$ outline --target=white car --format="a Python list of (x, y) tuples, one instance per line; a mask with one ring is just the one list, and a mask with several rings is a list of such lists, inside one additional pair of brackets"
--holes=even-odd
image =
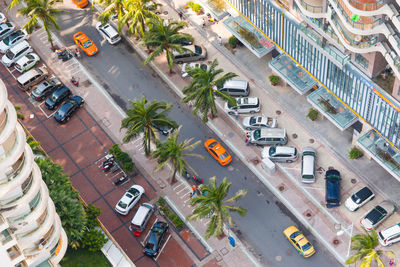
[(204, 63), (193, 62), (191, 63), (183, 63), (181, 70), (182, 76), (183, 78), (187, 77), (191, 77), (190, 76), (187, 72), (187, 68), (194, 68), (199, 67), (203, 69), (203, 70), (207, 70), (209, 66), (208, 65)]
[(7, 22), (7, 20), (6, 16), (2, 13), (0, 11), (0, 24)]
[(33, 53), (28, 53), (30, 54), (27, 54), (15, 62), (15, 69), (21, 73), (22, 73), (34, 67), (40, 60), (39, 56), (37, 54)]
[(96, 28), (99, 32), (109, 43), (113, 45), (119, 43), (117, 42), (121, 41), (121, 38), (117, 31), (109, 24), (108, 23), (103, 25), (101, 24), (103, 23), (99, 22), (96, 24)]
[(256, 97), (243, 97), (241, 98), (236, 98), (236, 103), (238, 103), (234, 106), (230, 106), (228, 102), (225, 103), (225, 109), (228, 114), (233, 115), (236, 111), (238, 114), (245, 113), (255, 113), (260, 111), (260, 103), (258, 98)]
[(27, 39), (27, 33), (23, 30), (19, 30), (14, 32), (2, 40), (0, 42), (0, 53), (4, 53), (3, 54), (11, 47)]
[(115, 208), (115, 210), (119, 213), (123, 215), (127, 215), (134, 205), (138, 203), (141, 197), (144, 193), (145, 192), (144, 188), (138, 185), (133, 185), (130, 189), (125, 192), (124, 196), (120, 199)]
[(1, 59), (1, 62), (7, 67), (9, 67), (14, 64), (17, 60), (21, 58), (25, 55), (33, 51), (32, 48), (26, 40), (23, 41), (8, 49)]
[(357, 210), (375, 197), (374, 193), (367, 187), (364, 187), (352, 195), (346, 200), (345, 204), (346, 208), (350, 211), (355, 211)]
[(254, 130), (260, 128), (276, 128), (277, 126), (277, 121), (275, 118), (262, 116), (248, 116), (243, 119), (242, 124), (245, 130)]
[(16, 27), (14, 23), (10, 22), (5, 22), (7, 23), (0, 24), (0, 39), (2, 39), (6, 37), (10, 34), (16, 30)]

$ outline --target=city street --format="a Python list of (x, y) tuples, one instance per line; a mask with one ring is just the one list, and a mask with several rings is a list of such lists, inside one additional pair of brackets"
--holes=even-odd
[[(282, 230), (291, 224), (301, 226), (291, 213), (279, 202), (251, 172), (243, 163), (234, 156), (231, 164), (227, 167), (222, 167), (210, 157), (203, 147), (199, 145), (195, 152), (207, 157), (207, 161), (189, 159), (190, 164), (198, 171), (200, 177), (207, 178), (215, 176), (220, 179), (227, 177), (233, 184), (231, 188), (232, 193), (246, 187), (249, 191), (248, 195), (238, 203), (248, 209), (247, 217), (243, 218), (233, 215), (241, 234), (240, 238), (254, 249), (254, 254), (258, 255), (267, 266), (335, 266), (339, 264), (331, 254), (308, 233), (303, 231), (316, 248), (317, 253), (309, 259), (305, 259), (299, 256), (283, 235)], [(140, 98), (144, 95), (149, 101), (153, 99), (167, 101), (175, 106), (169, 116), (183, 126), (180, 139), (193, 137), (204, 142), (208, 138), (215, 136), (196, 116), (192, 115), (188, 107), (181, 105), (179, 100), (160, 80), (150, 68), (141, 66), (141, 61), (131, 48), (123, 42), (116, 46), (110, 46), (98, 33), (94, 27), (95, 22), (89, 8), (82, 10), (69, 9), (70, 13), (61, 15), (59, 21), (62, 29), (59, 36), (66, 46), (73, 46), (72, 35), (79, 30), (86, 33), (95, 43), (99, 48), (99, 54), (94, 57), (83, 56), (81, 61), (98, 81), (124, 110), (129, 106), (128, 100)]]

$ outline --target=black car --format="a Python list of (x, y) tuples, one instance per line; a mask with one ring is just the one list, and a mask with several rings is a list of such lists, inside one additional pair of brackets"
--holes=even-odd
[(326, 207), (330, 208), (331, 207), (335, 207), (340, 206), (340, 180), (341, 180), (339, 171), (332, 169), (334, 170), (330, 170), (326, 171), (325, 179), (326, 181), (326, 193), (325, 197), (326, 203)]
[(151, 232), (144, 249), (144, 253), (149, 256), (155, 257), (158, 253), (160, 249), (162, 241), (167, 233), (169, 228), (168, 224), (164, 222), (158, 221), (153, 226), (151, 230)]
[(41, 101), (46, 97), (51, 94), (51, 93), (62, 85), (57, 79), (49, 79), (51, 80), (46, 80), (42, 82), (38, 85), (36, 87), (32, 92), (31, 95), (32, 98), (37, 101)]
[(65, 86), (62, 86), (56, 90), (46, 99), (45, 104), (46, 108), (50, 110), (53, 110), (72, 94), (70, 90)]
[(84, 100), (79, 96), (72, 96), (69, 100), (64, 103), (54, 115), (55, 120), (61, 123), (68, 121), (74, 112), (78, 109), (84, 104)]

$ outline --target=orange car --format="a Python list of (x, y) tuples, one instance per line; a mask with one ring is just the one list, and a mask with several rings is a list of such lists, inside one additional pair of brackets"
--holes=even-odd
[(98, 53), (98, 49), (96, 45), (83, 33), (82, 32), (78, 32), (74, 34), (73, 38), (75, 42), (88, 56), (92, 56)]
[(214, 139), (210, 138), (212, 139), (208, 139), (204, 144), (205, 147), (212, 156), (223, 166), (227, 165), (228, 164), (232, 161), (232, 158), (230, 154), (223, 148), (219, 142)]
[(73, 3), (79, 8), (83, 8), (87, 6), (88, 4), (88, 0), (72, 0)]

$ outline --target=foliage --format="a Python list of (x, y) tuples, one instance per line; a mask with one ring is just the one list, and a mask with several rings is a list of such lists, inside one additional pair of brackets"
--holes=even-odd
[(117, 16), (118, 20), (118, 30), (120, 30), (120, 23), (122, 19), (122, 18), (125, 14), (125, 11), (124, 4), (128, 1), (124, 0), (94, 0), (93, 2), (92, 0), (92, 5), (96, 2), (103, 7), (104, 7), (104, 11), (99, 15), (99, 19), (102, 23), (106, 23), (115, 15)]
[(42, 150), (40, 146), (40, 142), (35, 140), (31, 135), (28, 135), (26, 141), (28, 143), (31, 148), (34, 155), (40, 155), (44, 156), (46, 155), (44, 151)]
[(22, 108), (21, 107), (17, 105), (14, 105), (15, 110), (18, 111)]
[(101, 213), (101, 209), (92, 204), (90, 204), (85, 208), (86, 218), (87, 220), (86, 227), (90, 229), (99, 226), (99, 224), (97, 218)]
[(91, 228), (93, 229), (88, 229), (85, 233), (82, 240), (82, 246), (83, 248), (87, 248), (90, 252), (100, 251), (101, 249), (108, 240), (105, 235), (104, 232), (99, 229)]
[(160, 197), (159, 197), (158, 201), (157, 199), (158, 207), (164, 214), (166, 216), (170, 219), (177, 229), (181, 229), (185, 225), (183, 220), (179, 219), (181, 218), (175, 214), (168, 206), (164, 198)]
[(330, 103), (330, 99), (325, 99), (321, 97), (317, 100), (324, 108), (327, 112), (334, 115), (337, 114), (337, 109)]
[(72, 249), (69, 247), (67, 251), (60, 264), (64, 267), (110, 267), (112, 266), (109, 262), (105, 256), (101, 251), (93, 252), (92, 252), (87, 249), (79, 248), (81, 249), (76, 250)]
[(180, 129), (174, 133), (169, 135), (167, 139), (163, 142), (157, 141), (157, 148), (153, 153), (153, 157), (157, 159), (158, 165), (154, 171), (158, 171), (162, 169), (166, 164), (171, 163), (172, 165), (172, 176), (169, 182), (172, 184), (178, 171), (181, 175), (188, 166), (193, 172), (195, 170), (191, 167), (186, 160), (186, 157), (196, 157), (201, 158), (205, 160), (206, 158), (198, 154), (192, 153), (186, 153), (191, 151), (200, 144), (200, 140), (193, 143), (194, 138), (187, 139), (180, 143), (178, 140)]
[(164, 53), (166, 54), (166, 56), (170, 72), (172, 74), (172, 69), (174, 65), (174, 60), (173, 51), (177, 52), (181, 54), (186, 52), (190, 52), (190, 50), (186, 48), (182, 47), (182, 42), (187, 41), (193, 41), (193, 37), (189, 34), (183, 33), (180, 31), (188, 25), (183, 21), (174, 21), (170, 22), (166, 25), (164, 25), (164, 21), (161, 19), (154, 19), (154, 18), (147, 21), (147, 25), (149, 26), (149, 30), (144, 35), (144, 43), (147, 47), (154, 48), (154, 50), (142, 64), (145, 65), (152, 61), (157, 57)]
[(193, 114), (201, 113), (203, 122), (207, 122), (209, 112), (213, 118), (217, 114), (217, 110), (215, 100), (215, 95), (227, 101), (232, 105), (236, 105), (236, 100), (227, 94), (219, 91), (215, 88), (221, 88), (225, 82), (237, 76), (236, 74), (229, 72), (221, 76), (218, 76), (224, 71), (221, 69), (216, 69), (218, 63), (215, 58), (214, 61), (210, 64), (209, 68), (205, 69), (199, 67), (189, 68), (186, 71), (192, 79), (189, 85), (184, 87), (182, 91), (186, 96), (181, 100), (185, 103), (190, 101), (194, 101), (194, 107)]
[[(56, 30), (60, 30), (60, 26), (57, 20), (57, 15), (68, 11), (55, 9), (54, 6), (57, 4), (58, 0), (30, 0), (26, 2), (26, 7), (23, 7), (18, 10), (18, 14), (22, 15), (30, 19), (28, 21), (23, 27), (30, 35), (38, 25), (39, 20), (41, 20), (43, 24), (43, 28), (47, 35), (47, 36), (52, 48), (54, 46), (52, 37), (51, 33), (51, 29), (54, 27)], [(13, 2), (10, 4), (9, 9), (13, 7)]]
[(152, 139), (156, 139), (155, 129), (154, 126), (169, 126), (173, 128), (177, 128), (177, 123), (171, 119), (167, 117), (168, 111), (172, 109), (173, 106), (162, 101), (160, 102), (154, 100), (148, 104), (144, 95), (141, 101), (137, 100), (130, 101), (133, 106), (127, 110), (127, 117), (122, 120), (121, 125), (121, 129), (128, 129), (123, 139), (123, 142), (126, 143), (136, 138), (143, 133), (143, 146), (144, 146), (146, 155), (150, 155), (150, 146)]
[(315, 121), (317, 119), (318, 115), (318, 111), (316, 109), (310, 108), (308, 113), (307, 116), (310, 120)]
[(25, 118), (23, 114), (21, 113), (17, 113), (17, 118), (21, 120), (24, 120)]
[(349, 152), (349, 156), (348, 154), (349, 159), (357, 159), (363, 156), (363, 152), (358, 148), (357, 147), (353, 147)]
[(129, 155), (129, 154), (123, 151), (119, 148), (118, 144), (113, 144), (115, 145), (112, 145), (108, 152), (114, 155), (115, 159), (118, 163), (121, 168), (126, 172), (131, 172), (133, 171), (135, 166), (132, 160), (132, 159)]
[(233, 48), (234, 48), (236, 47), (238, 43), (238, 39), (234, 36), (231, 36), (228, 41), (229, 45)]
[(393, 166), (395, 170), (400, 169), (400, 165), (392, 156), (388, 151), (386, 151), (383, 149), (376, 146), (376, 151), (378, 156), (385, 161)]
[(227, 5), (226, 7), (226, 2), (223, 0), (209, 0), (208, 2), (211, 7), (212, 5), (212, 7), (217, 9), (219, 12), (223, 12), (226, 9)]
[(189, 1), (187, 4), (188, 7), (193, 8), (193, 7), (195, 3), (193, 1)]
[(375, 230), (372, 229), (369, 233), (364, 229), (365, 234), (357, 234), (351, 237), (351, 250), (356, 252), (347, 259), (345, 263), (348, 264), (357, 263), (355, 262), (361, 261), (359, 266), (364, 267), (370, 266), (373, 261), (380, 267), (385, 267), (380, 258), (385, 252), (390, 257), (394, 258), (394, 252), (390, 251), (377, 250), (376, 247), (379, 245), (378, 236)]
[(274, 85), (275, 85), (279, 83), (280, 77), (275, 75), (271, 75), (269, 76), (269, 80), (273, 86)]
[(198, 12), (202, 10), (202, 9), (201, 5), (196, 3), (196, 5), (195, 3), (192, 7), (192, 9), (194, 12)]
[(242, 189), (235, 193), (232, 197), (225, 199), (228, 193), (232, 183), (228, 181), (226, 177), (223, 180), (221, 184), (217, 186), (215, 175), (214, 177), (210, 178), (210, 183), (200, 185), (200, 190), (202, 194), (192, 198), (189, 203), (195, 207), (191, 215), (186, 218), (189, 220), (194, 220), (206, 218), (212, 218), (208, 224), (205, 237), (207, 239), (213, 235), (216, 237), (223, 234), (223, 226), (226, 221), (232, 226), (234, 223), (230, 212), (236, 212), (243, 217), (246, 216), (247, 210), (237, 205), (231, 205), (246, 195), (249, 190)]

